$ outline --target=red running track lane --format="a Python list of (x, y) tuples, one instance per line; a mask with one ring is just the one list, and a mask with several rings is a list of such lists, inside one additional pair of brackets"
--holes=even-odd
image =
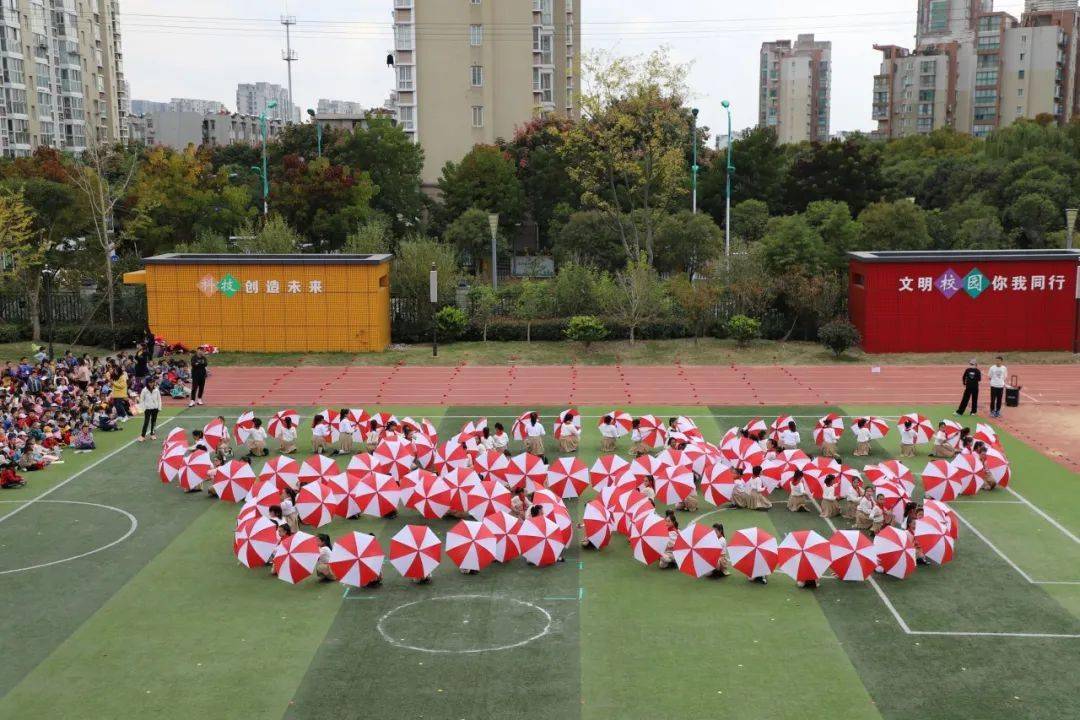
[[(211, 368), (206, 401), (218, 406), (248, 406), (429, 405), (527, 406), (532, 405), (714, 405), (743, 406), (747, 405), (950, 404), (960, 400), (962, 366), (882, 366), (877, 373), (869, 366), (671, 366), (486, 366), (412, 367), (408, 366), (286, 367), (235, 367)], [(1022, 403), (1068, 406), (1080, 405), (1080, 365), (1011, 366), (1022, 382)], [(982, 403), (988, 403), (988, 390), (984, 383)]]

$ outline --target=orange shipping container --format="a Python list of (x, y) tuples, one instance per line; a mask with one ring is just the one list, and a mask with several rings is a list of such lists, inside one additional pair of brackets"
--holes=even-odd
[(281, 255), (167, 254), (146, 258), (144, 271), (124, 274), (125, 284), (146, 284), (150, 330), (170, 343), (181, 343), (189, 347), (210, 343), (225, 351), (273, 352), (355, 352), (384, 351), (390, 343), (390, 255)]

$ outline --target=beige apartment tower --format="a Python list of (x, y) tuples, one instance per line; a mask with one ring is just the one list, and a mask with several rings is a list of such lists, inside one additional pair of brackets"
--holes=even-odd
[(447, 161), (459, 161), (475, 144), (492, 144), (499, 138), (511, 139), (516, 128), (534, 117), (559, 113), (575, 119), (579, 115), (580, 63), (580, 0), (392, 0), (394, 17), (394, 48), (392, 54), (396, 113), (399, 125), (425, 149), (424, 185), (435, 185)]
[(762, 43), (760, 57), (759, 98), (759, 126), (774, 127), (780, 143), (817, 142), (828, 140), (829, 135), (831, 76), (831, 41), (816, 41), (814, 34), (800, 34), (795, 42), (784, 40)]

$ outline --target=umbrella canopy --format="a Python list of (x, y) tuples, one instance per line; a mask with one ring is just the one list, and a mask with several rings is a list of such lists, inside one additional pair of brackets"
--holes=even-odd
[(696, 442), (703, 442), (705, 437), (692, 418), (684, 416), (677, 416), (675, 424), (676, 431), (680, 432), (691, 441)]
[(187, 446), (189, 442), (186, 432), (183, 428), (178, 427), (174, 427), (166, 434), (162, 443), (162, 447), (164, 448), (173, 443), (178, 443)]
[(748, 421), (743, 427), (751, 437), (756, 438), (758, 437), (758, 433), (763, 432), (768, 433), (768, 426), (764, 420), (759, 417), (755, 417)]
[(960, 495), (975, 495), (983, 486), (981, 474), (983, 470), (983, 464), (978, 455), (970, 452), (964, 452), (955, 456), (949, 463), (949, 480), (958, 487)]
[(448, 485), (452, 492), (450, 510), (463, 513), (466, 509), (466, 494), (470, 488), (480, 483), (480, 477), (471, 468), (465, 467), (444, 471), (439, 477)]
[(362, 514), (360, 506), (356, 499), (359, 489), (360, 479), (342, 473), (326, 483), (330, 490), (336, 502), (332, 508), (334, 515), (345, 518), (356, 518)]
[(954, 540), (958, 539), (959, 525), (959, 519), (956, 513), (947, 503), (927, 499), (924, 503), (924, 513), (926, 517), (930, 517), (936, 519), (942, 526), (950, 537)]
[(636, 458), (631, 462), (629, 470), (630, 474), (637, 478), (639, 482), (649, 475), (654, 476), (663, 466), (656, 457), (646, 454)]
[(667, 437), (667, 431), (663, 421), (658, 417), (654, 415), (641, 415), (638, 419), (643, 444), (648, 447), (655, 448), (664, 447)]
[(603, 414), (598, 421), (598, 427), (603, 425), (603, 419), (606, 415), (611, 417), (616, 430), (615, 437), (622, 437), (628, 434), (632, 428), (633, 417), (629, 413), (616, 409)]
[(954, 552), (954, 538), (950, 536), (948, 528), (937, 518), (926, 516), (916, 521), (914, 529), (915, 542), (926, 559), (940, 565), (950, 562), (953, 558)]
[(912, 422), (912, 429), (916, 434), (916, 444), (925, 444), (930, 443), (935, 432), (934, 427), (930, 420), (926, 417), (918, 413), (908, 413), (899, 417), (897, 424), (898, 430), (902, 430), (906, 421)]
[(779, 415), (772, 423), (769, 428), (770, 437), (779, 440), (780, 433), (788, 427), (790, 423), (795, 422), (795, 418), (787, 415)]
[[(534, 411), (530, 410), (525, 410), (514, 422), (512, 426), (512, 436), (516, 439), (521, 440), (525, 440), (527, 436), (527, 428), (531, 421), (531, 416)], [(537, 423), (541, 422), (541, 417), (537, 413)]]
[(832, 561), (830, 567), (839, 579), (847, 581), (864, 581), (872, 575), (878, 565), (878, 559), (872, 541), (864, 534), (855, 530), (839, 530), (834, 532), (829, 541), (831, 548)]
[(644, 516), (654, 512), (654, 506), (647, 496), (635, 489), (628, 492), (620, 492), (613, 495), (611, 501), (607, 506), (609, 514), (614, 524), (614, 529), (629, 538), (633, 535), (635, 523)]
[(299, 476), (300, 464), (294, 459), (285, 455), (280, 455), (268, 459), (264, 464), (258, 476), (259, 480), (274, 482), (280, 491), (289, 488), (295, 490), (299, 488)]
[(787, 534), (778, 546), (778, 565), (777, 570), (800, 582), (818, 581), (828, 569), (832, 561), (831, 546), (825, 538), (813, 530), (800, 530)]
[(441, 543), (435, 533), (429, 527), (418, 525), (406, 525), (392, 537), (389, 548), (389, 562), (403, 577), (419, 580), (429, 576), (441, 562)]
[(228, 428), (221, 419), (215, 418), (205, 425), (203, 430), (204, 436), (204, 441), (211, 450), (216, 450), (228, 436), (229, 432)]
[(611, 537), (610, 517), (606, 507), (600, 499), (593, 499), (585, 505), (582, 518), (583, 530), (588, 541), (595, 549), (601, 549), (607, 545)]
[(209, 453), (202, 450), (197, 450), (183, 457), (182, 463), (177, 476), (181, 487), (185, 490), (196, 490), (202, 482), (208, 479), (213, 468), (213, 464)]
[(512, 489), (525, 488), (528, 493), (543, 487), (547, 476), (548, 467), (541, 457), (528, 453), (522, 453), (510, 458), (505, 474), (506, 481)]
[(852, 422), (851, 431), (854, 433), (860, 420), (866, 420), (866, 427), (869, 431), (871, 440), (882, 439), (888, 434), (889, 430), (888, 422), (883, 418), (875, 416), (862, 416), (857, 418)]
[(349, 408), (346, 414), (346, 418), (353, 423), (361, 435), (366, 435), (369, 430), (370, 422), (371, 417), (365, 409), (361, 408)]
[(843, 433), (844, 427), (843, 419), (838, 415), (834, 413), (829, 413), (826, 416), (819, 418), (812, 432), (813, 438), (816, 444), (822, 445), (824, 441), (824, 432), (826, 428), (830, 428), (834, 430), (837, 438)]
[(385, 429), (388, 424), (392, 422), (397, 423), (398, 419), (393, 414), (384, 412), (379, 412), (375, 413), (372, 413), (368, 422), (368, 430), (370, 431), (371, 427), (374, 423), (378, 423), (378, 428)]
[(890, 526), (882, 529), (875, 537), (873, 543), (881, 571), (897, 578), (904, 579), (914, 572), (917, 566), (916, 559), (915, 544), (910, 534)]
[(564, 457), (555, 459), (548, 467), (545, 485), (562, 498), (579, 497), (589, 485), (589, 470), (585, 463), (576, 457)]
[(452, 562), (462, 570), (477, 571), (482, 570), (494, 561), (497, 549), (495, 535), (480, 521), (461, 520), (448, 531), (445, 544), (445, 552)]
[(376, 467), (376, 463), (370, 453), (360, 453), (353, 456), (350, 459), (346, 469), (346, 473), (352, 476), (359, 478), (375, 471)]
[(301, 522), (306, 525), (320, 527), (330, 523), (341, 500), (329, 484), (321, 481), (304, 484), (298, 493), (295, 505)]
[(184, 459), (187, 452), (186, 446), (178, 441), (164, 445), (158, 464), (158, 473), (162, 483), (168, 484), (177, 478), (181, 471), (184, 465)]
[(318, 561), (320, 545), (318, 538), (305, 532), (299, 532), (282, 539), (276, 549), (273, 560), (273, 571), (279, 579), (291, 584), (295, 584), (303, 580), (312, 574)]
[(657, 501), (670, 506), (684, 501), (696, 491), (692, 470), (688, 467), (682, 466), (661, 466), (654, 475), (656, 496)]
[(620, 456), (614, 455), (606, 455), (598, 458), (590, 468), (589, 479), (595, 490), (601, 491), (611, 483), (617, 480), (629, 471), (630, 463)]
[(728, 553), (734, 567), (751, 579), (766, 576), (775, 570), (778, 562), (778, 550), (777, 543), (774, 537), (760, 528), (752, 527), (736, 531), (732, 535), (728, 544)]
[(256, 517), (268, 517), (263, 513), (258, 505), (250, 500), (246, 500), (236, 518), (236, 530), (247, 521)]
[(470, 485), (465, 488), (464, 501), (465, 509), (475, 520), (482, 520), (490, 514), (503, 512), (508, 514), (511, 510), (511, 493), (505, 486), (498, 482), (491, 480), (485, 480)]
[(256, 481), (250, 490), (246, 499), (246, 504), (253, 505), (259, 508), (264, 515), (268, 513), (271, 506), (281, 504), (281, 494), (277, 487), (276, 483), (272, 481)]
[(475, 449), (479, 447), (479, 441), (482, 437), (483, 430), (488, 427), (488, 423), (487, 418), (480, 418), (474, 421), (469, 421), (464, 424), (456, 437), (457, 443), (464, 443), (469, 449)]
[(556, 563), (564, 551), (566, 546), (562, 529), (556, 521), (544, 515), (531, 517), (522, 522), (517, 533), (520, 545), (521, 553), (529, 563), (542, 567)]
[(245, 443), (252, 430), (254, 429), (254, 422), (255, 415), (253, 411), (248, 411), (243, 413), (239, 416), (233, 429), (234, 436), (239, 443)]
[(221, 500), (237, 503), (244, 501), (256, 479), (254, 472), (248, 463), (237, 460), (231, 460), (218, 467), (214, 477), (213, 486), (215, 492)]
[(824, 480), (830, 474), (839, 480), (841, 473), (841, 465), (836, 459), (820, 456), (800, 465), (804, 475), (804, 480), (809, 491), (814, 498), (822, 499), (824, 490)]
[(484, 517), (481, 522), (492, 533), (495, 540), (495, 548), (494, 557), (497, 562), (505, 563), (514, 559), (520, 555), (520, 549), (517, 532), (522, 522), (507, 512), (497, 511)]
[(269, 519), (262, 516), (255, 510), (255, 515), (239, 524), (234, 534), (234, 553), (238, 559), (245, 567), (252, 568), (264, 567), (273, 555), (278, 543), (277, 525)]
[(413, 487), (412, 494), (408, 502), (409, 506), (418, 511), (425, 519), (438, 519), (444, 517), (450, 510), (454, 502), (455, 492), (443, 478), (429, 475), (422, 482)]
[(581, 419), (580, 414), (576, 409), (570, 408), (561, 412), (555, 420), (553, 427), (553, 436), (557, 439), (561, 439), (564, 431), (564, 420), (569, 414), (573, 426), (580, 432), (581, 428)]
[(861, 474), (856, 468), (841, 464), (839, 480), (840, 482), (839, 486), (838, 497), (849, 497), (853, 495), (861, 495), (863, 484), (863, 479)]
[(395, 512), (401, 503), (401, 487), (391, 476), (378, 473), (370, 473), (356, 480), (349, 488), (349, 493), (352, 500), (361, 514), (373, 517), (386, 517)]
[(726, 544), (711, 527), (693, 523), (680, 530), (675, 540), (672, 555), (680, 571), (692, 577), (699, 578), (709, 574), (718, 569), (725, 551)]
[(460, 443), (451, 442), (438, 444), (435, 448), (435, 454), (433, 464), (434, 471), (438, 473), (442, 472), (448, 468), (455, 468), (468, 466), (470, 459), (469, 455)]
[(433, 473), (426, 470), (417, 469), (412, 471), (408, 474), (397, 481), (401, 491), (400, 504), (405, 507), (412, 507), (411, 501), (416, 487), (428, 479), (438, 477)]
[(735, 487), (735, 470), (719, 462), (708, 466), (701, 482), (701, 492), (705, 500), (716, 507), (721, 507), (731, 502), (732, 494)]
[(330, 437), (331, 442), (338, 442), (340, 438), (340, 425), (341, 419), (337, 411), (328, 408), (317, 412), (316, 415), (321, 415), (329, 427), (331, 432)]
[(1007, 487), (1011, 478), (1011, 471), (1010, 464), (1004, 453), (1000, 450), (991, 447), (987, 449), (986, 455), (983, 461), (984, 468), (984, 472), (989, 473), (994, 479), (999, 487)]
[(415, 458), (411, 444), (402, 440), (382, 440), (372, 453), (372, 458), (376, 471), (385, 474), (390, 475), (396, 479), (401, 477), (411, 471)]
[(788, 467), (786, 462), (778, 458), (764, 459), (761, 465), (761, 475), (767, 495), (771, 493), (781, 484)]
[(427, 468), (433, 466), (435, 455), (435, 448), (436, 440), (422, 433), (415, 433), (412, 438), (411, 445), (411, 449), (418, 465), (423, 468)]
[(689, 461), (691, 469), (696, 475), (700, 476), (704, 475), (706, 465), (710, 463), (721, 462), (721, 457), (720, 452), (718, 447), (704, 441), (695, 441), (687, 445), (683, 452), (683, 457)]
[(290, 419), (293, 428), (297, 428), (300, 421), (300, 415), (293, 409), (285, 409), (277, 412), (269, 420), (267, 429), (269, 434), (276, 438), (280, 438), (285, 428), (284, 422), (286, 418)]
[(956, 421), (949, 419), (945, 419), (941, 421), (944, 426), (943, 430), (947, 444), (956, 450), (960, 445), (960, 435), (963, 427)]
[(650, 565), (658, 561), (666, 549), (670, 539), (669, 535), (671, 531), (667, 520), (654, 512), (649, 511), (631, 524), (630, 541), (634, 558), (643, 564)]
[(1000, 443), (995, 429), (990, 425), (982, 423), (977, 423), (975, 430), (972, 435), (973, 440), (982, 442), (991, 448), (1000, 449)]
[(354, 587), (363, 587), (377, 580), (381, 577), (385, 556), (384, 550), (374, 535), (353, 531), (334, 541), (330, 555), (329, 566), (331, 571), (341, 584)]
[(883, 479), (901, 485), (905, 493), (910, 496), (914, 492), (915, 486), (914, 475), (904, 464), (896, 460), (888, 460), (875, 465), (868, 466), (864, 468), (868, 479), (876, 485), (878, 481)]
[(948, 460), (938, 459), (929, 461), (922, 472), (921, 476), (925, 497), (940, 501), (949, 502), (956, 498), (958, 488), (950, 480), (950, 469)]
[(692, 471), (692, 457), (685, 452), (670, 448), (666, 448), (656, 455), (656, 461), (657, 465), (671, 468), (680, 467), (684, 467)]
[(748, 438), (738, 435), (721, 446), (721, 454), (727, 463), (734, 466), (741, 465), (747, 470), (755, 466), (760, 466), (765, 458), (765, 454), (758, 443)]
[(475, 457), (473, 467), (478, 473), (486, 479), (501, 482), (506, 482), (506, 472), (509, 467), (509, 458), (504, 454), (498, 451), (492, 450), (479, 452)]
[(321, 455), (314, 455), (305, 459), (298, 470), (298, 480), (302, 485), (314, 482), (329, 481), (342, 473), (335, 461), (328, 457)]

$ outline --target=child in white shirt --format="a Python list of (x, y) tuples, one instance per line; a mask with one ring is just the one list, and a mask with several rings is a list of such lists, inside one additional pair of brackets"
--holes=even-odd
[(313, 418), (312, 433), (312, 442), (313, 452), (317, 454), (324, 452), (329, 452), (332, 450), (331, 441), (331, 428), (322, 415), (317, 415)]
[(905, 420), (900, 430), (901, 452), (901, 457), (916, 457), (915, 446), (917, 435), (914, 424), (911, 420)]
[(861, 418), (857, 421), (854, 433), (856, 441), (856, 447), (853, 453), (854, 456), (864, 457), (870, 455), (870, 432), (866, 418)]
[(563, 453), (572, 453), (577, 452), (579, 445), (580, 431), (574, 422), (573, 417), (569, 412), (562, 419), (560, 426), (559, 450)]
[(338, 454), (350, 454), (354, 452), (354, 433), (356, 430), (356, 425), (347, 415), (347, 409), (342, 409), (339, 416), (339, 439)]
[(836, 431), (831, 425), (824, 427), (822, 434), (822, 456), (837, 459), (840, 457), (837, 451), (836, 446), (838, 440)]
[(790, 485), (789, 494), (787, 505), (788, 510), (792, 512), (809, 512), (811, 509), (810, 502), (811, 498), (804, 480), (804, 476), (802, 470), (796, 470)]
[(788, 424), (780, 433), (780, 444), (783, 449), (796, 449), (799, 445), (801, 441), (801, 437), (797, 430), (796, 422), (790, 420)]
[(599, 429), (601, 435), (600, 452), (607, 454), (614, 453), (616, 449), (616, 440), (618, 436), (618, 429), (614, 422), (613, 416), (605, 415), (602, 420)]

